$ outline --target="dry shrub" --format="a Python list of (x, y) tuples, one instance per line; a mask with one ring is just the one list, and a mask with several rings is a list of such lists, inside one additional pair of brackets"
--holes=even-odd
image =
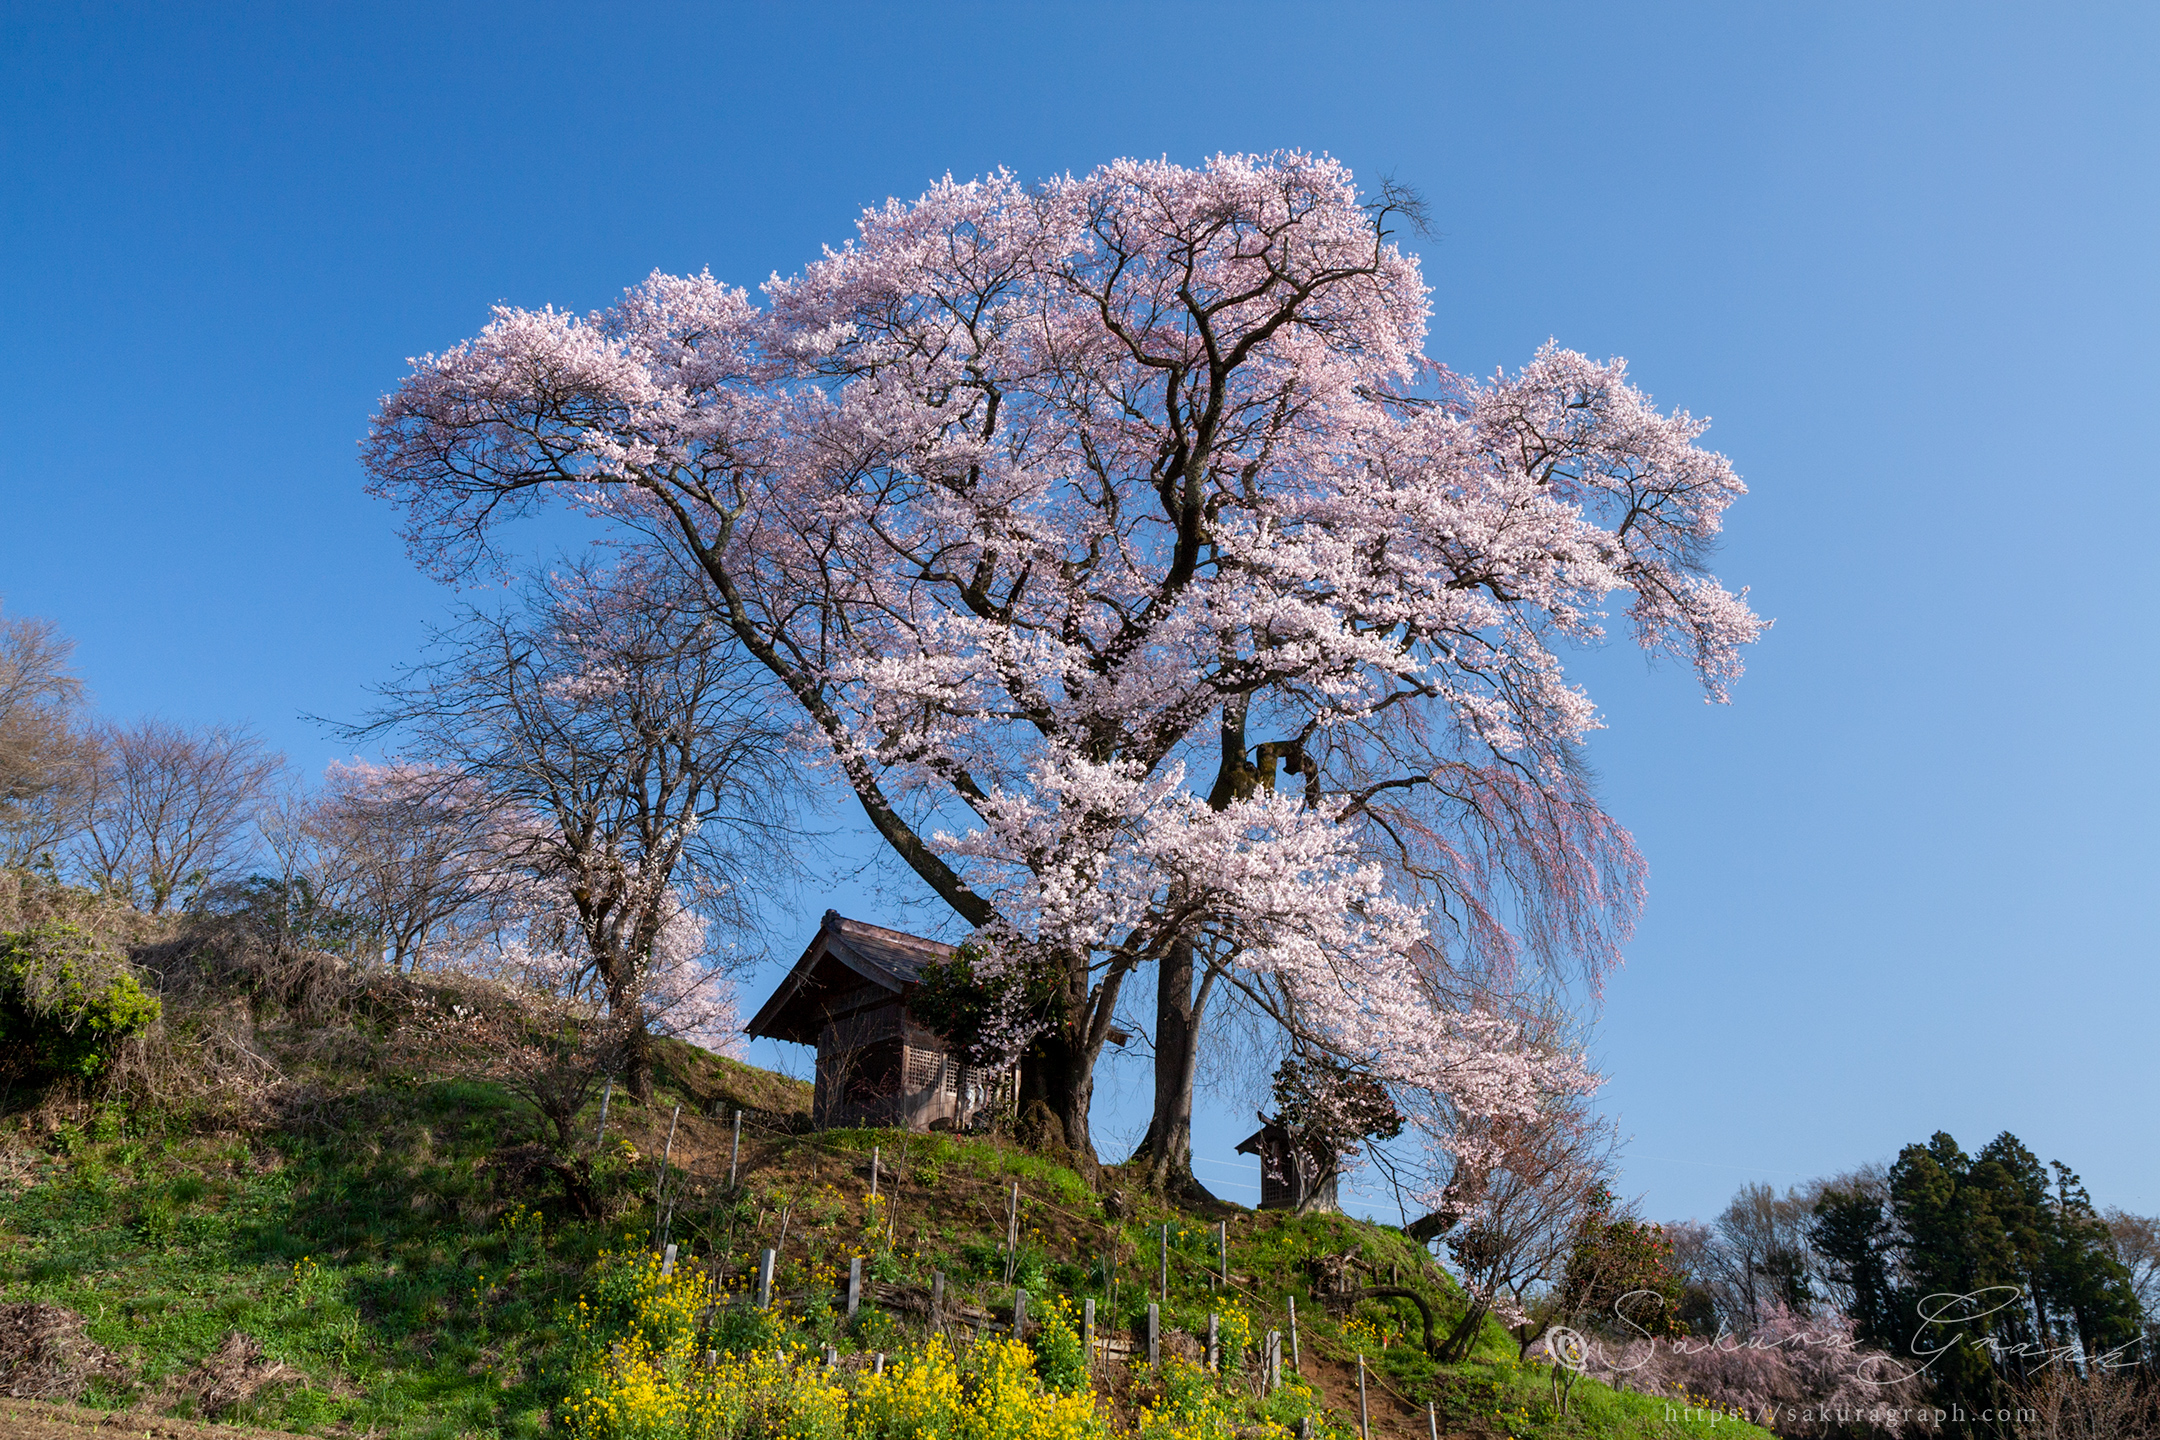
[(597, 1094), (604, 1077), (620, 1072), (626, 1062), (631, 1027), (590, 1001), (480, 977), (443, 975), (430, 994), (412, 996), (400, 1047), (425, 1069), (493, 1082), (529, 1103), (549, 1123), (558, 1152), (567, 1157), (578, 1149), (577, 1114)]
[(0, 869), (0, 931), (20, 930), (51, 923), (73, 924), (89, 931), (108, 945), (127, 952), (173, 940), (184, 930), (181, 917), (146, 915), (121, 900), (58, 882), (35, 870)]
[(2160, 1395), (2154, 1381), (2133, 1370), (2090, 1367), (2083, 1375), (2063, 1365), (2044, 1370), (2034, 1381), (2014, 1388), (2018, 1407), (2034, 1412), (2035, 1418), (2021, 1423), (2017, 1433), (2026, 1440), (2153, 1440), (2160, 1435)]
[(1772, 1301), (1766, 1308), (1763, 1322), (1747, 1335), (1592, 1341), (1584, 1345), (1584, 1373), (1613, 1386), (1740, 1414), (1786, 1436), (1818, 1436), (1845, 1432), (1903, 1434), (1932, 1426), (1916, 1425), (1910, 1414), (1922, 1405), (1924, 1384), (1912, 1367), (1889, 1355), (1857, 1344), (1850, 1319), (1839, 1314), (1799, 1315)]
[(257, 1011), (281, 1014), (307, 1026), (334, 1023), (347, 1015), (362, 984), (357, 969), (339, 956), (282, 942), (242, 917), (189, 915), (175, 933), (161, 943), (136, 947), (132, 955), (138, 965), (157, 976), (161, 995), (184, 1010), (216, 1004), (235, 996), (245, 996)]
[(117, 1047), (102, 1083), (102, 1097), (188, 1119), (197, 1130), (253, 1129), (270, 1119), (275, 1094), (287, 1082), (281, 1067), (263, 1050), (246, 996), (228, 996), (216, 1000), (197, 992), (191, 1005), (169, 1005), (164, 1016), (143, 1036)]
[[(72, 1112), (101, 1099), (188, 1116), (198, 1129), (250, 1129), (275, 1119), (277, 1095), (292, 1083), (286, 1071), (295, 1063), (345, 1072), (368, 1058), (369, 1045), (350, 1022), (365, 1002), (365, 984), (356, 968), (336, 956), (285, 943), (248, 915), (145, 915), (126, 904), (30, 871), (0, 871), (0, 934), (67, 926), (88, 934), (106, 950), (126, 954), (126, 965), (161, 1002), (163, 1013), (138, 1034), (115, 1045), (95, 1081), (73, 1078), (46, 1085), (36, 1098), (48, 1109)], [(290, 1022), (272, 1045), (260, 1022)], [(34, 1097), (19, 1089), (11, 1092), (18, 1101)]]
[(0, 1393), (18, 1399), (65, 1400), (77, 1399), (97, 1380), (125, 1381), (127, 1369), (117, 1356), (87, 1339), (85, 1317), (63, 1307), (42, 1303), (0, 1304)]
[(264, 1360), (259, 1344), (241, 1331), (228, 1332), (216, 1350), (178, 1382), (181, 1390), (195, 1397), (200, 1412), (212, 1419), (247, 1401), (269, 1385), (297, 1377), (297, 1373), (281, 1363)]

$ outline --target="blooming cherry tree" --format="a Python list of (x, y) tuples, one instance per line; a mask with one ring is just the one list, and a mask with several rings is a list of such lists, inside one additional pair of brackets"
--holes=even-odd
[(710, 607), (785, 690), (815, 747), (901, 862), (952, 908), (986, 967), (1048, 975), (1054, 1001), (1032, 1016), (1022, 1096), (1040, 1136), (1089, 1162), (1092, 1073), (1128, 979), (1150, 966), (1173, 1016), (1200, 966), (1312, 1044), (1395, 1084), (1438, 1089), (1478, 1114), (1531, 1107), (1552, 1082), (1497, 1015), (1448, 1006), (1448, 975), (1612, 964), (1639, 902), (1642, 862), (1571, 761), (1597, 712), (1561, 666), (1565, 647), (1600, 640), (1615, 596), (1637, 644), (1683, 658), (1721, 699), (1760, 623), (1701, 563), (1741, 482), (1685, 412), (1660, 412), (1615, 363), (1546, 345), (1519, 372), (1469, 381), (1424, 356), (1428, 293), (1416, 260), (1391, 239), (1392, 196), (1366, 200), (1337, 161), (1287, 153), (1218, 157), (1201, 168), (1129, 160), (1029, 187), (1002, 173), (866, 212), (854, 241), (752, 298), (707, 276), (654, 275), (601, 313), (501, 309), (479, 336), (421, 360), (379, 411), (364, 450), (373, 490), (405, 505), (415, 552), (446, 576), (496, 559), (500, 522), (546, 502), (569, 505), (700, 579)]
[(391, 737), (418, 760), (401, 771), (430, 780), (439, 806), (472, 814), (486, 851), (467, 879), (489, 918), (489, 940), (466, 958), (532, 990), (592, 1001), (623, 1030), (624, 1079), (641, 1098), (650, 1092), (650, 1035), (684, 1033), (721, 1047), (736, 1023), (725, 976), (748, 956), (729, 945), (752, 932), (759, 894), (789, 863), (793, 839), (784, 723), (772, 720), (764, 670), (743, 664), (728, 632), (650, 569), (634, 564), (574, 567), (533, 581), (521, 607), (468, 613), (460, 626), (438, 638), (432, 657), (384, 688), (376, 718), (353, 733)]

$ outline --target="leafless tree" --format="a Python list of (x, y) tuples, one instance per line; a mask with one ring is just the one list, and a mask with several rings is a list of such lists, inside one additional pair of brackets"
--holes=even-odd
[(2081, 1372), (2066, 1366), (2049, 1366), (2028, 1381), (2012, 1386), (2020, 1408), (2016, 1433), (2023, 1440), (2160, 1440), (2160, 1392), (2151, 1380), (2131, 1371), (2093, 1367)]
[(91, 749), (76, 725), (83, 687), (68, 668), (73, 646), (50, 622), (34, 618), (10, 619), (0, 615), (0, 867), (23, 867), (54, 851), (80, 827)]
[(2118, 1260), (2129, 1273), (2131, 1287), (2147, 1317), (2160, 1321), (2160, 1217), (2142, 1216), (2111, 1208), (2104, 1215)]
[(75, 845), (76, 864), (101, 891), (126, 898), (146, 912), (162, 913), (181, 897), (232, 876), (249, 856), (251, 824), (283, 768), (284, 760), (245, 728), (224, 724), (190, 728), (151, 718), (128, 724), (103, 724), (93, 732), (98, 752), (88, 788), (88, 827)]
[(384, 702), (355, 736), (393, 738), (407, 756), (434, 769), (453, 804), (485, 807), (499, 863), (547, 899), (531, 924), (533, 934), (589, 972), (611, 1013), (626, 1017), (625, 1081), (641, 1099), (650, 1094), (649, 984), (660, 953), (707, 924), (746, 946), (756, 934), (757, 899), (788, 872), (795, 849), (788, 739), (764, 671), (741, 662), (733, 636), (666, 575), (635, 567), (608, 570), (585, 564), (529, 581), (520, 607), (468, 611), (457, 626), (434, 637), (434, 656), (380, 690)]
[(365, 919), (372, 950), (397, 970), (412, 969), (426, 959), (463, 956), (499, 921), (503, 896), (494, 880), (501, 849), (488, 799), (463, 775), (426, 766), (332, 766), (323, 789), (304, 814), (304, 827), (325, 903)]
[(2112, 1207), (2103, 1217), (2118, 1261), (2128, 1274), (2129, 1284), (2143, 1315), (2146, 1331), (2146, 1357), (2160, 1377), (2160, 1217), (2135, 1215)]
[(1592, 1115), (1579, 1097), (1565, 1095), (1533, 1119), (1481, 1119), (1470, 1122), (1463, 1138), (1464, 1159), (1443, 1195), (1442, 1209), (1410, 1229), (1412, 1234), (1428, 1240), (1444, 1233), (1470, 1303), (1463, 1319), (1440, 1346), (1442, 1358), (1456, 1361), (1466, 1355), (1488, 1314), (1498, 1314), (1525, 1353), (1554, 1319), (1538, 1302), (1564, 1272), (1584, 1218), (1614, 1175), (1614, 1138), (1610, 1124)]
[(1771, 1303), (1804, 1314), (1815, 1298), (1810, 1279), (1811, 1250), (1806, 1236), (1813, 1212), (1813, 1197), (1795, 1188), (1781, 1197), (1773, 1186), (1752, 1183), (1744, 1185), (1710, 1228), (1688, 1267), (1692, 1278), (1707, 1288), (1721, 1317), (1736, 1331), (1747, 1332), (1760, 1325)]
[(1810, 1237), (1817, 1203), (1830, 1191), (1881, 1195), (1888, 1181), (1879, 1164), (1808, 1182), (1779, 1193), (1773, 1186), (1746, 1183), (1712, 1223), (1678, 1222), (1664, 1227), (1675, 1246), (1673, 1261), (1688, 1283), (1688, 1306), (1702, 1307), (1690, 1322), (1709, 1330), (1721, 1325), (1739, 1334), (1755, 1330), (1774, 1310), (1806, 1315), (1827, 1307), (1849, 1313), (1855, 1299), (1836, 1267), (1815, 1250)]

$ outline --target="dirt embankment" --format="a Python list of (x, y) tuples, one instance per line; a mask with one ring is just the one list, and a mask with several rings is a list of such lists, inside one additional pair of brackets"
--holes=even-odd
[(7, 1440), (118, 1440), (122, 1437), (150, 1437), (154, 1440), (299, 1440), (287, 1433), (162, 1418), (142, 1411), (102, 1411), (73, 1405), (12, 1399), (0, 1395), (0, 1435)]

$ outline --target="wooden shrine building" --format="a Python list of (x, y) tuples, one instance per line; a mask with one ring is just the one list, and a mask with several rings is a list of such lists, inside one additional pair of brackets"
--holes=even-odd
[(814, 1046), (817, 1052), (813, 1123), (821, 1128), (856, 1125), (889, 1126), (918, 1130), (962, 1128), (1007, 1097), (1010, 1075), (968, 1066), (943, 1037), (916, 1022), (906, 1004), (924, 965), (950, 959), (952, 946), (853, 920), (828, 909), (818, 932), (790, 973), (745, 1028), (747, 1035)]
[(1337, 1186), (1339, 1165), (1324, 1166), (1306, 1148), (1294, 1144), (1286, 1126), (1262, 1116), (1263, 1128), (1235, 1147), (1236, 1153), (1250, 1154), (1260, 1158), (1262, 1177), (1260, 1209), (1323, 1210), (1339, 1210)]

